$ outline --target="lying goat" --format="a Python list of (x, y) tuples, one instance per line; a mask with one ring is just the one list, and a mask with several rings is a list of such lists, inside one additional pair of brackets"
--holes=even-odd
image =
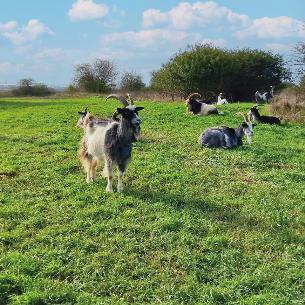
[(243, 122), (238, 128), (222, 127), (215, 127), (206, 129), (199, 137), (198, 142), (201, 146), (207, 147), (218, 148), (233, 148), (239, 146), (243, 144), (242, 139), (246, 134), (248, 143), (251, 144), (251, 140), (253, 135), (253, 127), (251, 123), (248, 118), (244, 114), (240, 113), (244, 118)]
[(257, 122), (269, 124), (281, 124), (281, 122), (279, 118), (272, 116), (261, 116), (258, 111), (257, 106), (255, 106), (251, 108), (248, 114), (250, 118)]
[(260, 102), (268, 102), (273, 96), (274, 87), (272, 86), (270, 86), (270, 91), (266, 91), (261, 93), (262, 92), (256, 91), (255, 94), (255, 100), (257, 104)]
[(187, 97), (185, 101), (187, 109), (187, 112), (194, 114), (200, 115), (219, 114), (219, 113), (216, 107), (212, 105), (207, 104), (205, 101), (206, 100), (200, 100), (196, 99), (196, 95), (199, 99), (202, 96), (198, 93), (192, 93)]
[(95, 179), (97, 166), (103, 159), (105, 163), (104, 173), (108, 180), (106, 191), (113, 192), (112, 180), (113, 178), (113, 166), (118, 165), (118, 183), (117, 188), (118, 192), (122, 192), (122, 178), (126, 170), (131, 157), (132, 147), (132, 143), (137, 140), (140, 130), (141, 121), (137, 112), (145, 108), (134, 106), (130, 99), (130, 104), (125, 97), (115, 95), (111, 95), (106, 98), (115, 98), (120, 100), (123, 104), (125, 108), (117, 108), (111, 119), (96, 119), (87, 112), (82, 120), (82, 124), (84, 131), (84, 135), (81, 144), (79, 155), (87, 176), (86, 181), (89, 183)]
[(225, 97), (224, 99), (223, 93), (220, 93), (217, 98), (217, 105), (229, 104), (228, 103), (228, 101)]

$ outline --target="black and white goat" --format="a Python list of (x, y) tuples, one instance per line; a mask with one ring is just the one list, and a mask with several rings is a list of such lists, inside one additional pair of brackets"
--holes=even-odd
[(253, 106), (248, 113), (248, 115), (253, 121), (262, 123), (271, 124), (276, 124), (280, 125), (281, 123), (280, 119), (278, 117), (270, 116), (264, 116), (260, 115), (258, 110), (257, 107), (258, 106)]
[(258, 105), (261, 102), (267, 102), (267, 104), (272, 97), (273, 97), (274, 91), (274, 87), (272, 86), (270, 86), (270, 90), (268, 91), (263, 92), (257, 91), (255, 93), (255, 100)]
[(204, 115), (215, 114), (219, 114), (219, 113), (216, 107), (212, 105), (208, 104), (207, 104), (206, 100), (200, 100), (201, 96), (199, 93), (192, 93), (187, 97), (185, 101), (187, 109), (187, 112), (190, 113), (198, 115)]
[(113, 178), (113, 168), (116, 164), (118, 168), (118, 178), (117, 191), (121, 193), (123, 189), (122, 182), (122, 178), (126, 170), (131, 157), (132, 149), (132, 143), (138, 139), (140, 131), (141, 120), (137, 112), (145, 108), (141, 107), (136, 107), (130, 99), (128, 101), (124, 96), (110, 95), (106, 98), (115, 98), (123, 102), (124, 108), (117, 108), (111, 119), (96, 119), (87, 112), (82, 120), (82, 125), (84, 130), (84, 134), (79, 152), (79, 156), (87, 175), (86, 181), (90, 183), (96, 178), (96, 168), (101, 161), (104, 161), (104, 174), (108, 180), (106, 191), (113, 192), (113, 188), (112, 184)]
[(206, 129), (199, 137), (198, 142), (201, 146), (215, 148), (234, 148), (243, 144), (242, 139), (246, 135), (248, 144), (251, 144), (253, 133), (253, 127), (248, 117), (241, 113), (240, 113), (244, 118), (244, 120), (240, 126), (236, 128), (224, 127), (215, 127)]

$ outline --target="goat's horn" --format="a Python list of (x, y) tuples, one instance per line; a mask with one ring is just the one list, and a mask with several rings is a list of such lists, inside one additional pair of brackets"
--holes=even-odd
[(244, 113), (240, 112), (239, 112), (235, 114), (240, 115), (244, 118), (245, 123), (246, 122), (248, 122), (248, 118)]
[(200, 98), (201, 96), (201, 94), (197, 93), (193, 93), (189, 94), (189, 95), (186, 99), (186, 100), (191, 98), (192, 97), (196, 95)]
[(119, 113), (116, 111), (112, 114), (112, 120), (118, 121), (117, 117)]
[(129, 93), (126, 94), (126, 95), (128, 103), (131, 105), (134, 105), (134, 103)]
[(108, 95), (106, 98), (106, 100), (110, 98), (113, 98), (119, 100), (126, 108), (129, 104), (125, 97), (123, 96), (122, 96), (115, 94), (110, 94), (112, 95)]

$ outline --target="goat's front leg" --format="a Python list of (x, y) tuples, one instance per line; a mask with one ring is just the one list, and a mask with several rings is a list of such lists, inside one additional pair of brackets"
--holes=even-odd
[(119, 164), (118, 167), (118, 179), (117, 190), (119, 193), (123, 191), (122, 179), (127, 167), (127, 164)]
[(93, 181), (92, 176), (92, 165), (93, 161), (91, 156), (88, 156), (86, 160), (85, 161), (85, 171), (87, 175), (86, 180), (87, 183), (89, 183)]
[(105, 160), (105, 165), (104, 172), (107, 178), (107, 183), (106, 192), (114, 193), (113, 192), (113, 188), (112, 184), (113, 178), (113, 166), (112, 162), (107, 160), (106, 162)]

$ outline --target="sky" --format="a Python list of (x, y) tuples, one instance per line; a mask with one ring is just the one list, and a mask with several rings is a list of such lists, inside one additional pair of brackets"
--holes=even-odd
[(283, 55), (286, 60), (291, 56), (293, 46), (297, 43), (305, 40), (305, 0), (217, 0), (213, 1), (135, 0), (111, 1), (89, 0), (0, 0), (0, 85), (15, 84), (22, 78), (31, 78), (38, 82), (42, 82), (50, 86), (66, 86), (72, 83), (75, 65), (92, 61), (97, 58), (109, 59), (115, 62), (120, 72), (135, 72), (141, 74), (145, 82), (149, 82), (151, 72), (157, 69), (179, 50), (184, 50), (188, 45), (198, 43), (212, 43), (217, 46), (227, 48), (257, 48)]

